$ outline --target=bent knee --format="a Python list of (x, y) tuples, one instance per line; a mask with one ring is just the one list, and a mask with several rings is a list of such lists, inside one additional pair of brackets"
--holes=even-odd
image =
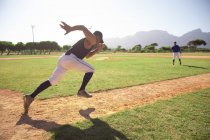
[(52, 86), (57, 85), (59, 81), (54, 79), (49, 79), (49, 81)]
[(92, 67), (88, 69), (87, 69), (86, 73), (94, 73), (95, 71), (96, 70)]

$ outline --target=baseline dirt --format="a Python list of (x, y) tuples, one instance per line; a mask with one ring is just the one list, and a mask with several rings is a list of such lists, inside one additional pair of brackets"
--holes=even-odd
[(119, 89), (104, 91), (98, 93), (94, 93), (92, 98), (89, 99), (76, 97), (77, 96), (65, 97), (60, 97), (51, 99), (41, 100), (35, 100), (30, 109), (29, 116), (23, 115), (22, 116), (23, 108), (22, 94), (8, 90), (0, 90), (0, 139), (5, 140), (38, 140), (47, 139), (47, 134), (46, 132), (53, 128), (58, 127), (64, 124), (68, 124), (79, 121), (84, 119), (79, 113), (80, 109), (94, 108), (95, 110), (91, 115), (92, 119), (93, 118), (110, 114), (127, 109), (146, 104), (154, 102), (154, 101), (168, 99), (174, 96), (180, 95), (186, 93), (210, 87), (210, 73), (206, 73), (208, 74), (203, 74), (189, 77), (163, 81), (142, 85)]

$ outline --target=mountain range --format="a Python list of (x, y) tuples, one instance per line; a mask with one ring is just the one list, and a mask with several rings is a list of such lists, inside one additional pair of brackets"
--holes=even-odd
[(128, 49), (131, 48), (136, 45), (141, 44), (142, 47), (145, 47), (145, 45), (149, 45), (153, 43), (157, 43), (159, 48), (163, 46), (172, 46), (174, 41), (176, 41), (178, 45), (182, 46), (186, 45), (189, 41), (197, 39), (202, 39), (208, 44), (205, 46), (201, 46), (199, 47), (210, 48), (210, 32), (202, 32), (202, 30), (200, 29), (195, 29), (181, 36), (176, 36), (171, 34), (166, 31), (159, 30), (145, 31), (140, 31), (133, 35), (126, 36), (121, 38), (106, 38), (104, 39), (105, 43), (108, 47), (109, 48), (115, 48), (120, 45), (124, 48)]

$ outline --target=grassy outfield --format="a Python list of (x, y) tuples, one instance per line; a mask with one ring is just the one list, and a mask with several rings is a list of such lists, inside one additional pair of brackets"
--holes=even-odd
[(191, 140), (195, 139), (200, 140), (206, 140), (210, 138), (210, 88), (196, 92), (175, 97), (169, 100), (158, 101), (153, 104), (135, 108), (135, 109), (128, 110), (121, 112), (108, 116), (101, 118), (92, 119), (76, 123), (71, 125), (67, 124), (55, 129), (51, 130), (49, 134), (50, 139), (68, 139), (91, 140), (112, 140), (116, 139), (125, 140), (127, 139), (132, 140), (148, 140), (152, 139), (163, 140), (167, 139), (176, 140)]
[[(178, 61), (176, 61), (176, 65), (173, 67), (171, 58), (151, 57), (146, 56), (139, 54), (99, 54), (91, 59), (87, 60), (89, 63), (95, 67), (96, 71), (87, 88), (87, 90), (91, 92), (95, 91), (102, 90), (117, 88), (142, 84), (169, 79), (171, 79), (188, 76), (204, 73), (210, 72), (210, 59), (183, 59), (183, 65), (179, 67)], [(20, 60), (0, 60), (0, 89), (9, 89), (21, 92), (25, 94), (30, 93), (42, 82), (48, 79), (52, 73), (56, 66), (58, 58), (50, 57), (52, 58), (45, 58), (33, 59), (35, 58)], [(47, 98), (51, 97), (60, 96), (74, 95), (77, 91), (80, 86), (83, 77), (83, 73), (69, 72), (60, 83), (56, 86), (51, 87), (38, 96), (40, 98)]]

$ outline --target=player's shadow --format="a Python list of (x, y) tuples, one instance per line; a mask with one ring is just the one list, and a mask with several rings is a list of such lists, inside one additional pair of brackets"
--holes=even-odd
[(196, 66), (190, 65), (182, 65), (184, 66), (192, 68), (207, 69), (208, 69), (208, 68)]
[(128, 139), (124, 134), (117, 130), (109, 126), (109, 124), (102, 120), (97, 118), (91, 118), (90, 115), (91, 112), (95, 111), (95, 108), (87, 108), (89, 109), (79, 111), (80, 115), (87, 119), (87, 120), (91, 122), (80, 123), (80, 124), (84, 124), (78, 126), (83, 126), (88, 124), (89, 127), (88, 127), (84, 129), (68, 124), (64, 125), (61, 125), (57, 123), (52, 121), (40, 120), (34, 120), (30, 117), (27, 115), (22, 115), (18, 122), (15, 125), (28, 124), (38, 129), (42, 129), (46, 131), (51, 133), (51, 139), (60, 140), (85, 140), (90, 140), (94, 139), (101, 140), (107, 139), (105, 140), (114, 140), (118, 139), (123, 140), (128, 140)]
[(26, 114), (22, 114), (22, 115), (16, 124), (17, 125), (27, 124), (32, 126), (33, 127), (37, 128), (38, 129), (42, 129), (46, 131), (48, 131), (54, 128), (56, 128), (61, 126), (63, 125), (57, 124), (57, 123), (53, 121), (39, 120), (34, 120), (29, 116)]
[[(109, 124), (104, 121), (100, 120), (102, 119), (94, 118), (94, 119), (90, 117), (90, 113), (95, 111), (95, 108), (89, 108), (85, 110), (80, 110), (79, 112), (81, 116), (88, 120), (84, 123), (80, 123), (79, 126), (83, 126), (84, 128), (87, 124), (89, 126), (90, 124), (90, 127), (83, 129), (77, 128), (79, 127), (74, 127), (70, 125), (66, 125), (59, 128), (57, 128), (50, 131), (54, 134), (52, 138), (56, 140), (62, 139), (67, 140), (94, 140), (92, 139), (99, 140), (114, 140), (118, 139), (123, 140), (128, 140), (128, 138), (121, 132), (109, 126)], [(89, 123), (91, 122), (92, 124)], [(83, 125), (80, 125), (81, 124)]]

